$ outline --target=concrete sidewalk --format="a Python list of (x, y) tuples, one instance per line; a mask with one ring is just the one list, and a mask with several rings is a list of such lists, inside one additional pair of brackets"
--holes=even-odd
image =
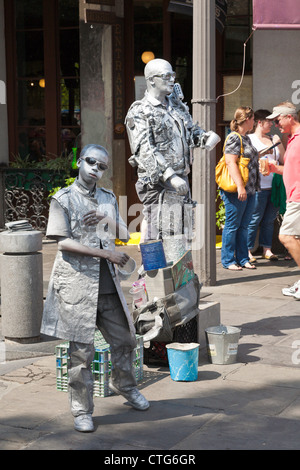
[[(150, 409), (145, 412), (134, 411), (120, 395), (95, 399), (94, 421), (96, 428), (95, 433), (83, 434), (73, 430), (73, 419), (69, 411), (67, 393), (56, 391), (55, 344), (61, 343), (44, 337), (40, 343), (32, 345), (5, 346), (9, 361), (0, 365), (0, 449), (15, 450), (104, 450), (107, 457), (118, 450), (133, 452), (142, 449), (154, 454), (163, 451), (194, 452), (198, 450), (221, 449), (300, 449), (300, 303), (281, 294), (281, 289), (294, 283), (300, 277), (300, 273), (294, 262), (281, 259), (276, 263), (258, 258), (257, 269), (252, 271), (233, 272), (223, 269), (220, 264), (220, 252), (217, 250), (217, 286), (201, 288), (201, 298), (221, 303), (221, 322), (228, 326), (237, 326), (241, 328), (237, 362), (230, 365), (213, 365), (208, 360), (205, 348), (201, 348), (198, 379), (194, 382), (174, 382), (170, 377), (169, 368), (144, 365), (144, 382), (138, 386), (151, 403)], [(44, 282), (46, 290), (57, 246), (52, 243), (44, 243), (43, 248)], [(139, 255), (136, 246), (121, 247), (137, 259)], [(130, 303), (129, 290), (131, 281), (124, 284), (124, 291)]]

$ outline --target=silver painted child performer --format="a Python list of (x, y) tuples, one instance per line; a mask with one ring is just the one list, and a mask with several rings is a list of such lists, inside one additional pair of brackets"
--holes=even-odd
[(95, 354), (94, 343), (95, 327), (99, 329), (110, 347), (113, 369), (109, 386), (115, 392), (124, 396), (133, 407), (139, 410), (146, 410), (150, 404), (138, 390), (132, 364), (134, 351), (136, 344), (135, 331), (118, 276), (117, 266), (123, 267), (129, 258), (126, 253), (115, 251), (115, 237), (128, 242), (129, 236), (127, 228), (120, 216), (115, 195), (109, 190), (96, 186), (104, 171), (108, 168), (109, 156), (105, 148), (97, 145), (89, 145), (84, 147), (78, 160), (79, 176), (72, 185), (58, 191), (52, 198), (46, 236), (58, 242), (58, 250), (51, 275), (47, 297), (45, 302), (41, 332), (70, 342), (70, 361), (68, 370), (69, 382), (68, 386), (71, 410), (74, 417), (75, 429), (82, 432), (90, 432), (94, 430), (92, 415), (94, 407), (93, 398), (93, 378), (90, 366)]

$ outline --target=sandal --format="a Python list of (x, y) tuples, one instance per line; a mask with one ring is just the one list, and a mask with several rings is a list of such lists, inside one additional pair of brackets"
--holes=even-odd
[(234, 271), (238, 271), (242, 270), (242, 267), (235, 264), (231, 264), (233, 265), (229, 265), (226, 269)]
[(262, 258), (265, 259), (273, 261), (278, 261), (278, 257), (276, 255), (272, 254), (273, 255), (262, 255)]
[(252, 254), (249, 250), (248, 254), (249, 262), (252, 263), (256, 262), (257, 260)]
[(246, 262), (248, 263), (244, 263), (246, 264), (242, 266), (243, 268), (250, 269), (256, 269), (256, 266), (252, 265), (250, 262)]

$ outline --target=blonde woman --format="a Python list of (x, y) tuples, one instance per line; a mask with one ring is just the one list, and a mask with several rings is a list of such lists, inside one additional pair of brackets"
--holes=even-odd
[[(224, 268), (235, 271), (242, 270), (242, 268), (253, 269), (256, 267), (249, 262), (247, 240), (248, 228), (254, 207), (256, 190), (259, 189), (259, 174), (258, 153), (247, 135), (253, 128), (254, 122), (254, 113), (251, 107), (239, 107), (235, 112), (234, 117), (230, 125), (231, 133), (227, 140), (224, 151), (226, 164), (230, 174), (237, 186), (237, 193), (230, 193), (220, 189), (220, 193), (225, 205), (225, 224), (222, 235), (222, 240), (221, 261)], [(241, 151), (241, 142), (239, 137), (236, 133), (240, 135), (242, 139), (244, 150), (244, 156), (250, 159), (248, 166), (249, 172), (249, 179), (245, 187), (237, 164)]]

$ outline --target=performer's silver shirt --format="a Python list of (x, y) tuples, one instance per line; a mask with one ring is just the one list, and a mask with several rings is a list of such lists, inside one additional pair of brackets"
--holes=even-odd
[(195, 134), (204, 132), (200, 127), (194, 124), (192, 118), (186, 105), (169, 97), (166, 97), (168, 104), (166, 106), (146, 92), (144, 97), (141, 101), (137, 101), (132, 104), (128, 112), (125, 120), (132, 156), (129, 160), (130, 164), (138, 167), (138, 177), (145, 182), (156, 183), (160, 180), (162, 182), (166, 181), (172, 174), (185, 175), (189, 174), (192, 161), (191, 149), (194, 147), (194, 138)]
[[(72, 252), (58, 251), (56, 257), (49, 283), (48, 292), (44, 308), (41, 332), (47, 335), (71, 341), (76, 341), (84, 343), (93, 343), (94, 337), (99, 289), (100, 267), (100, 258), (80, 255)], [(50, 207), (48, 226), (46, 234), (48, 238), (66, 237), (71, 238), (86, 246), (99, 248), (101, 242), (103, 249), (115, 250), (115, 238), (109, 238), (104, 230), (99, 230), (99, 226), (87, 227), (82, 221), (84, 215), (88, 212), (102, 207), (111, 208), (120, 224), (125, 225), (120, 216), (115, 195), (111, 191), (101, 188), (96, 188), (92, 194), (76, 180), (74, 184), (57, 192), (53, 197)], [(119, 281), (117, 268), (108, 261), (109, 269), (127, 318), (130, 330), (135, 334), (134, 328), (124, 295)]]

